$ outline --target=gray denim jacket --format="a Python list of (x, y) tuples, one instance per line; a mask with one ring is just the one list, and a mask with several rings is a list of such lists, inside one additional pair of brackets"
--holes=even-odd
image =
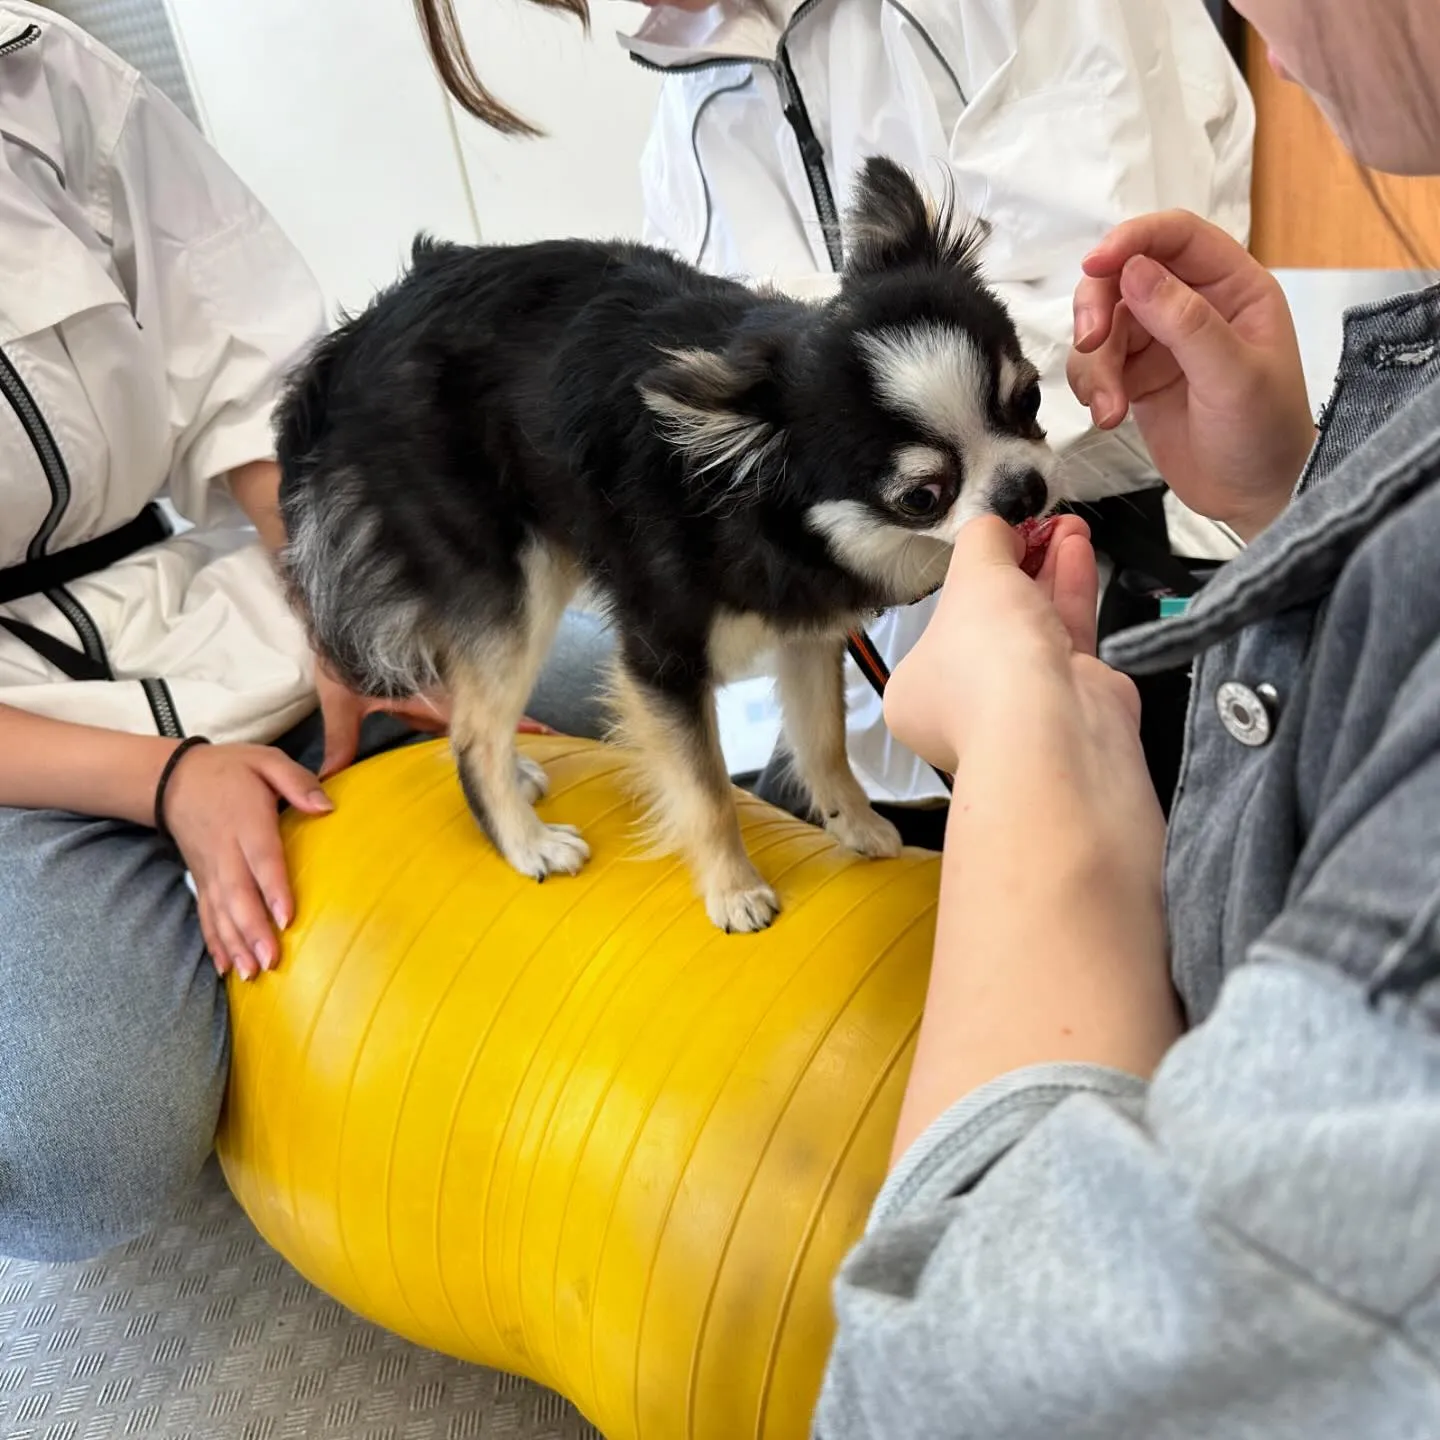
[(1193, 1025), (1148, 1084), (1098, 1067), (1046, 1065), (1006, 1075), (958, 1103), (914, 1145), (889, 1179), (836, 1286), (838, 1330), (815, 1429), (826, 1440), (994, 1437), (998, 1440), (1219, 1440), (1436, 1440), (1440, 1435), (1440, 546), (1440, 289), (1350, 313), (1338, 386), (1295, 502), (1277, 524), (1214, 579), (1185, 615), (1119, 637), (1107, 658), (1136, 674), (1196, 660), (1186, 757), (1168, 839), (1167, 890), (1174, 978)]

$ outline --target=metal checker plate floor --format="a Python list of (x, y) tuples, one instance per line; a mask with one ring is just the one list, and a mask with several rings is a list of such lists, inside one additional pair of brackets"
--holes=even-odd
[(420, 1349), (355, 1317), (313, 1288), (268, 1247), (240, 1212), (212, 1160), (190, 1199), (168, 1226), (97, 1261), (76, 1265), (43, 1265), (0, 1258), (0, 1440), (426, 1440), (602, 1440), (562, 1399), (523, 1379), (481, 1369)]

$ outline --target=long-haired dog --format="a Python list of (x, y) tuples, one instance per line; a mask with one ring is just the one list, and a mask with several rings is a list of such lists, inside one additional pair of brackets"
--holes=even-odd
[(546, 791), (543, 770), (516, 752), (515, 731), (563, 611), (582, 584), (604, 599), (617, 635), (613, 704), (665, 841), (685, 853), (714, 924), (732, 932), (768, 926), (779, 902), (745, 853), (718, 735), (713, 688), (773, 651), (787, 744), (819, 818), (844, 843), (865, 856), (897, 854), (897, 831), (871, 809), (846, 760), (843, 637), (870, 612), (920, 599), (940, 584), (958, 528), (984, 511), (1018, 524), (1049, 506), (1054, 458), (1037, 423), (1040, 389), (1005, 309), (980, 278), (978, 228), (960, 226), (888, 160), (865, 166), (847, 228), (848, 260), (835, 299), (811, 305), (706, 275), (666, 254), (636, 245), (562, 241), (497, 248), (417, 242), (409, 274), (321, 343), (295, 377), (277, 416), (286, 577), (318, 649), (357, 691), (391, 697), (443, 687), (451, 701), (451, 742), (473, 816), (511, 866), (538, 879), (579, 870), (589, 851), (575, 828), (542, 823), (532, 805)]

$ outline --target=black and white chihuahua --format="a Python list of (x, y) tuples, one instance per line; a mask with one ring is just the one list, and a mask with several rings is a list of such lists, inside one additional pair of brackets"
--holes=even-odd
[(322, 342), (294, 377), (277, 419), (288, 586), (318, 649), (357, 691), (392, 697), (443, 687), (452, 701), (451, 742), (473, 816), (512, 867), (536, 878), (579, 871), (590, 852), (574, 827), (542, 823), (532, 805), (547, 789), (543, 770), (515, 749), (516, 728), (563, 611), (583, 585), (604, 602), (618, 636), (612, 695), (621, 737), (632, 747), (663, 843), (685, 853), (713, 923), (731, 933), (762, 930), (778, 911), (777, 897), (746, 856), (717, 732), (714, 687), (773, 651), (787, 743), (820, 820), (847, 846), (869, 857), (898, 854), (897, 831), (873, 811), (847, 763), (842, 669), (845, 634), (871, 612), (920, 599), (940, 585), (958, 528), (983, 511), (1019, 524), (1050, 506), (1055, 460), (1037, 423), (1040, 389), (1005, 308), (980, 279), (981, 229), (959, 225), (892, 162), (872, 158), (864, 168), (846, 232), (848, 259), (835, 299), (812, 305), (703, 274), (672, 256), (633, 244), (561, 241), (505, 247), (416, 242), (409, 274)]

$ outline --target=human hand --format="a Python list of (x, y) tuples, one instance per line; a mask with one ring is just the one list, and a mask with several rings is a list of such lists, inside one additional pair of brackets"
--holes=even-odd
[(179, 761), (165, 790), (163, 818), (195, 881), (202, 933), (218, 973), (223, 976), (233, 967), (245, 980), (274, 964), (278, 954), (275, 933), (290, 924), (294, 908), (279, 831), (278, 801), (282, 799), (307, 814), (324, 814), (334, 808), (312, 774), (271, 746), (224, 744), (191, 748)]
[(1016, 532), (994, 517), (980, 517), (963, 527), (934, 615), (922, 637), (895, 669), (885, 690), (885, 718), (894, 735), (921, 756), (954, 777), (953, 803), (988, 819), (996, 846), (1011, 838), (1039, 860), (1048, 845), (1076, 836), (1107, 851), (1131, 903), (1157, 912), (1164, 823), (1139, 737), (1140, 701), (1134, 682), (1096, 658), (1097, 570), (1087, 528), (1078, 518), (1065, 515), (1052, 523), (1043, 561), (1033, 581), (1020, 568), (1027, 546)]
[(315, 679), (324, 726), (325, 751), (319, 774), (321, 779), (327, 779), (354, 762), (358, 747), (361, 725), (366, 715), (379, 711), (396, 715), (418, 731), (443, 734), (449, 723), (449, 703), (441, 697), (435, 698), (420, 696), (404, 700), (377, 699), (361, 696), (341, 682), (322, 660), (317, 659)]
[(954, 775), (927, 1001), (895, 1140), (896, 1157), (955, 1100), (995, 1077), (1037, 1063), (1077, 1060), (1148, 1076), (1181, 1029), (1168, 968), (1162, 889), (1163, 820), (1139, 742), (1139, 700), (1134, 684), (1095, 658), (1097, 571), (1086, 528), (1072, 516), (1055, 521), (1035, 580), (1021, 570), (1025, 542), (995, 517), (981, 517), (963, 527), (937, 608), (921, 640), (895, 669), (886, 690), (885, 717), (900, 740)]
[(1225, 232), (1189, 212), (1175, 211), (1135, 219), (1114, 229), (1083, 262), (1085, 276), (1075, 291), (1075, 344), (1067, 367), (1071, 387), (1101, 430), (1115, 428), (1131, 410), (1161, 474), (1182, 501), (1199, 514), (1227, 523), (1247, 540), (1266, 527), (1287, 504), (1316, 437), (1293, 320), (1278, 280)]
[(1086, 525), (1075, 516), (1063, 516), (1049, 523), (1044, 552), (1033, 579), (1022, 570), (1028, 548), (1019, 533), (992, 517), (981, 517), (963, 527), (929, 627), (891, 675), (885, 694), (885, 719), (895, 735), (929, 762), (953, 774), (962, 762), (967, 741), (993, 723), (1006, 736), (1057, 709), (1098, 706), (1107, 723), (1116, 724), (1138, 744), (1139, 700), (1133, 682), (1096, 658), (1096, 608), (1098, 577)]

